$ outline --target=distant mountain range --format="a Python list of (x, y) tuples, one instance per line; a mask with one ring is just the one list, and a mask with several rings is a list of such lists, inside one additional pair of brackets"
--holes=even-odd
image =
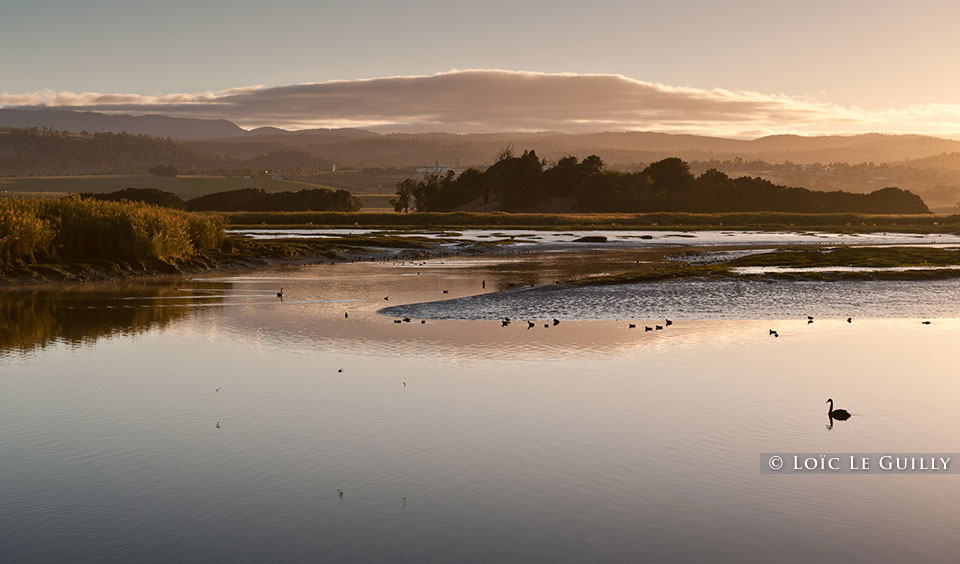
[(179, 139), (196, 139), (237, 136), (248, 132), (228, 120), (209, 119), (179, 118), (160, 115), (147, 115), (139, 116), (102, 114), (104, 113), (48, 109), (36, 109), (0, 108), (0, 126), (21, 128), (34, 127), (46, 127), (62, 131), (80, 132), (85, 131), (91, 133), (104, 132), (142, 134), (158, 137), (169, 137)]
[(227, 120), (180, 118), (158, 115), (131, 116), (42, 108), (0, 108), (0, 127), (43, 127), (72, 132), (125, 132), (180, 140), (195, 151), (245, 158), (292, 149), (346, 166), (391, 167), (442, 165), (467, 167), (492, 164), (503, 149), (512, 147), (518, 150), (535, 149), (540, 156), (552, 161), (567, 155), (584, 156), (597, 153), (608, 164), (621, 165), (650, 162), (672, 156), (699, 161), (736, 159), (802, 163), (877, 163), (924, 159), (947, 153), (960, 153), (960, 141), (919, 135), (894, 135), (874, 134), (808, 137), (792, 135), (778, 135), (749, 140), (644, 132), (615, 132), (568, 134), (550, 132), (462, 134), (442, 133), (384, 134), (358, 129), (317, 129), (289, 131), (274, 127), (262, 127), (248, 131)]

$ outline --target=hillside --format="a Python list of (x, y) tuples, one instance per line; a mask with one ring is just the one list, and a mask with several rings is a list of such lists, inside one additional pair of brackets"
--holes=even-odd
[(571, 134), (551, 133), (508, 133), (463, 134), (437, 133), (362, 135), (352, 130), (331, 130), (320, 133), (313, 132), (248, 135), (225, 138), (188, 141), (185, 145), (201, 152), (248, 156), (275, 150), (281, 147), (293, 148), (349, 166), (388, 167), (444, 165), (465, 167), (488, 165), (502, 149), (508, 146), (537, 146), (543, 157), (554, 161), (571, 154), (597, 154), (613, 166), (622, 167), (637, 163), (648, 163), (675, 155), (691, 160), (731, 160), (737, 158), (775, 162), (813, 163), (850, 162), (890, 162), (925, 158), (944, 153), (960, 152), (960, 141), (915, 135), (894, 136), (877, 134), (817, 137), (777, 136), (748, 140), (643, 132)]
[(749, 140), (637, 131), (570, 134), (550, 132), (523, 133), (513, 132), (465, 134), (445, 133), (378, 133), (354, 128), (289, 131), (275, 127), (262, 127), (248, 131), (227, 120), (176, 118), (159, 115), (138, 116), (40, 108), (0, 108), (0, 127), (42, 127), (73, 132), (122, 132), (185, 140), (188, 147), (199, 152), (238, 158), (247, 158), (293, 147), (309, 155), (347, 166), (389, 167), (426, 166), (439, 162), (448, 165), (477, 166), (488, 164), (506, 146), (536, 146), (547, 160), (555, 160), (571, 154), (597, 154), (613, 166), (652, 162), (676, 154), (688, 160), (733, 159), (759, 160), (808, 164), (819, 162), (877, 163), (923, 159), (946, 153), (960, 153), (960, 141), (920, 135), (891, 135), (877, 134), (818, 136), (779, 135)]
[(41, 108), (20, 109), (16, 108), (0, 108), (0, 126), (22, 128), (37, 127), (78, 133), (83, 131), (139, 134), (165, 138), (192, 139), (232, 136), (246, 133), (243, 129), (228, 120), (177, 118), (160, 115), (146, 115), (140, 116), (120, 115)]

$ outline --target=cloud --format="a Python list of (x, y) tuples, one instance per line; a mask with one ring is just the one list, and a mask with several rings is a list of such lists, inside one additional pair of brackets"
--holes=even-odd
[(813, 98), (720, 89), (706, 90), (645, 82), (614, 74), (539, 73), (498, 70), (456, 70), (429, 76), (403, 76), (270, 87), (250, 86), (217, 92), (181, 93), (152, 96), (124, 93), (82, 93), (43, 91), (24, 94), (0, 94), (1, 106), (41, 106), (132, 114), (154, 113), (180, 117), (224, 118), (248, 128), (269, 125), (294, 129), (321, 127), (360, 127), (385, 131), (439, 131), (462, 132), (503, 131), (562, 131), (566, 132), (636, 130), (708, 134), (738, 137), (780, 133), (806, 133), (810, 134), (870, 132), (952, 134), (960, 131), (960, 105), (932, 104), (876, 111), (827, 103)]

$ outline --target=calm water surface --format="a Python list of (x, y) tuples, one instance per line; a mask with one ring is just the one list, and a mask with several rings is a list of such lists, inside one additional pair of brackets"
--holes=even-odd
[[(57, 292), (6, 292), (0, 310), (0, 562), (805, 562), (828, 558), (850, 562), (957, 561), (955, 537), (960, 476), (776, 476), (759, 472), (762, 452), (960, 452), (959, 286), (951, 282), (709, 286), (697, 282), (571, 291), (521, 288), (589, 270), (583, 257), (532, 256), (508, 259), (430, 261), (425, 264), (352, 264), (291, 269), (254, 275)], [(827, 430), (826, 397), (856, 414)], [(400, 324), (378, 310), (396, 306), (414, 321)], [(641, 330), (669, 315), (678, 321), (661, 332)], [(526, 319), (556, 318), (560, 325), (527, 329)], [(520, 320), (505, 328), (495, 319), (505, 314)]]

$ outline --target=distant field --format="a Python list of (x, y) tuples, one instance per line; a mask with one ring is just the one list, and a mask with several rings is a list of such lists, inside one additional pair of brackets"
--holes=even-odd
[(363, 205), (361, 212), (393, 212), (393, 208), (389, 201), (397, 196), (394, 194), (361, 194), (353, 193), (360, 200)]
[[(167, 178), (151, 175), (84, 175), (79, 176), (29, 177), (0, 177), (0, 194), (7, 195), (21, 194), (25, 196), (36, 196), (47, 195), (53, 197), (59, 197), (68, 193), (87, 192), (95, 193), (116, 191), (126, 188), (154, 188), (174, 193), (184, 199), (188, 199), (212, 193), (244, 188), (256, 188), (272, 192), (322, 188), (337, 189), (329, 186), (290, 180), (274, 180), (266, 178), (188, 177)], [(380, 202), (375, 199), (371, 202)]]
[(364, 170), (345, 170), (334, 173), (326, 173), (308, 177), (308, 181), (344, 188), (355, 194), (379, 194), (391, 192), (395, 189), (396, 184), (409, 177), (418, 178), (421, 174), (413, 170), (368, 171)]

